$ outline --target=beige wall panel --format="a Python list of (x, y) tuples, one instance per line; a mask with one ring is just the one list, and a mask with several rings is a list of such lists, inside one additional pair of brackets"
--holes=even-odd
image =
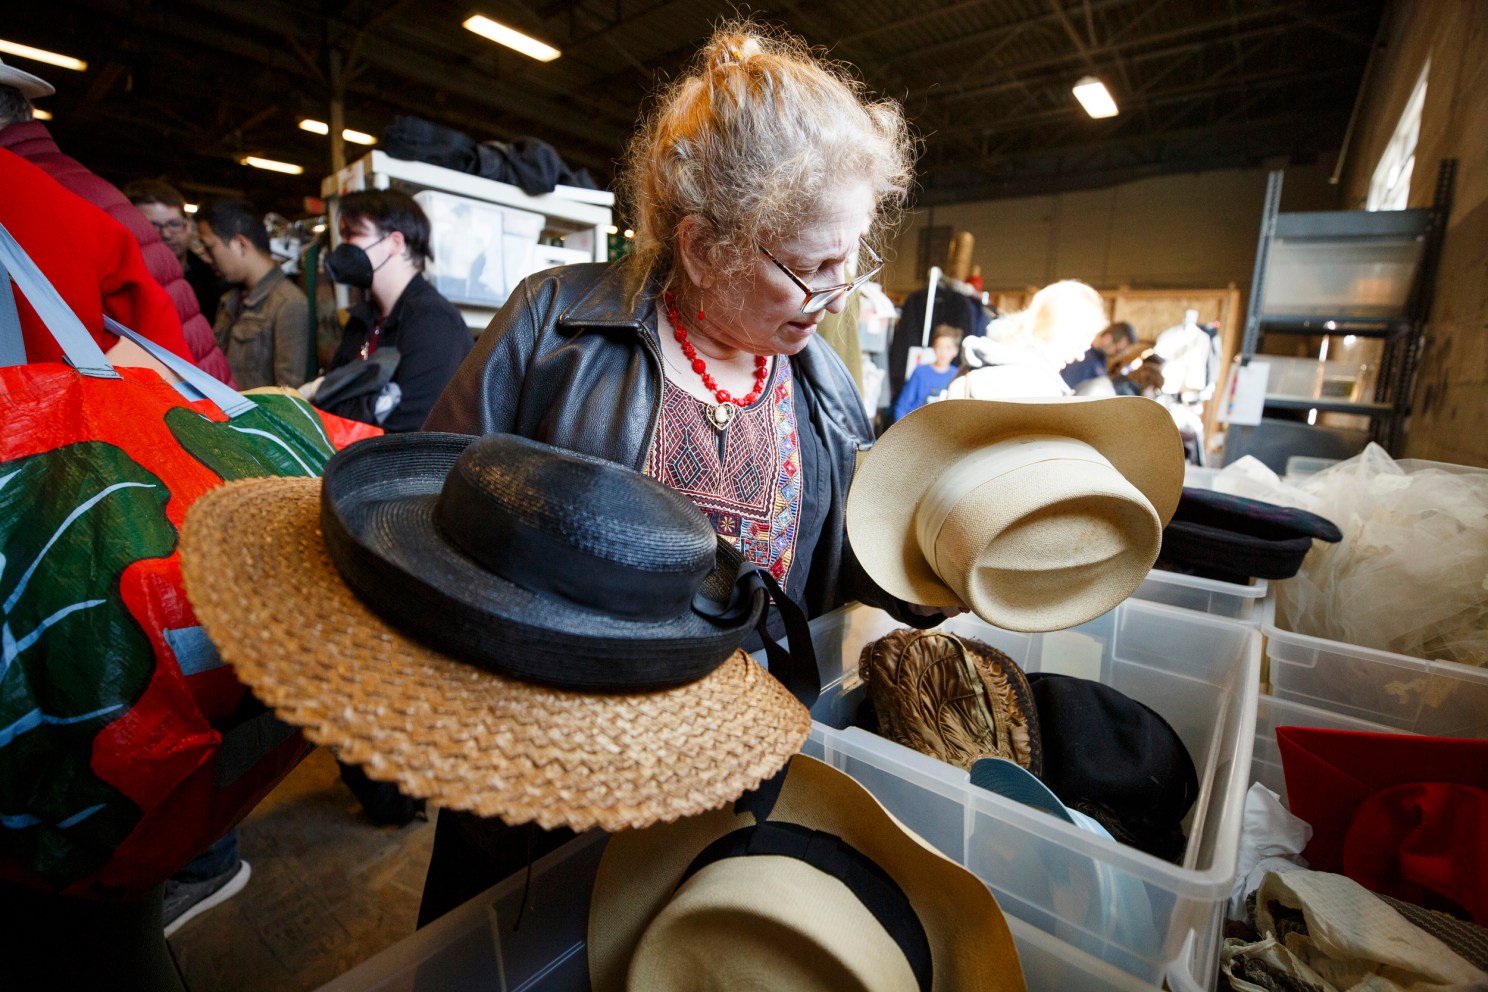
[[(923, 285), (925, 274), (914, 269), (918, 230), (930, 223), (970, 231), (977, 241), (973, 258), (989, 289), (1019, 289), (1075, 277), (1105, 288), (1123, 285), (1158, 288), (1223, 286), (1233, 282), (1246, 289), (1253, 264), (1267, 170), (1258, 168), (1156, 177), (1098, 190), (940, 206), (913, 212), (895, 242), (893, 259), (886, 268), (885, 283), (891, 292), (904, 293)], [(1284, 189), (1285, 210), (1335, 209), (1338, 187), (1328, 185), (1322, 165), (1289, 168)]]

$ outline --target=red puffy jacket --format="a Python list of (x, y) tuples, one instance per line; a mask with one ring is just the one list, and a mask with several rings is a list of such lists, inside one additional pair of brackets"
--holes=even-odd
[(146, 265), (151, 275), (167, 292), (179, 317), (185, 339), (195, 364), (219, 380), (234, 384), (227, 360), (218, 346), (210, 323), (200, 312), (196, 297), (185, 279), (179, 263), (153, 226), (116, 187), (90, 171), (76, 160), (63, 154), (43, 124), (33, 121), (15, 123), (0, 129), (0, 146), (32, 162), (69, 191), (107, 212), (128, 229), (138, 243)]
[[(103, 317), (105, 313), (186, 359), (190, 355), (167, 293), (153, 280), (129, 231), (101, 210), (63, 188), (39, 168), (10, 153), (0, 149), (0, 187), (8, 195), (0, 196), (0, 220), (106, 352), (118, 339), (104, 329)], [(25, 296), (14, 290), (27, 358), (31, 362), (61, 362), (63, 354)]]

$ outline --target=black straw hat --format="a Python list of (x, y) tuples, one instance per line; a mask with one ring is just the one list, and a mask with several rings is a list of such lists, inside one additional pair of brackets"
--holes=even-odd
[(744, 561), (738, 550), (718, 538), (704, 515), (681, 493), (624, 466), (510, 435), (470, 436), (424, 433), (371, 438), (338, 452), (325, 466), (321, 520), (326, 549), (348, 586), (385, 620), (424, 643), (501, 674), (581, 691), (659, 688), (683, 684), (712, 672), (736, 650), (764, 607), (766, 592), (757, 584), (737, 583)]

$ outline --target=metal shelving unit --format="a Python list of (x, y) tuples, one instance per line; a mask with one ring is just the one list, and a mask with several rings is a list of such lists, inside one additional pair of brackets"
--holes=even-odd
[[(1269, 385), (1264, 408), (1354, 414), (1369, 419), (1368, 436), (1396, 455), (1410, 408), (1414, 377), (1431, 308), (1435, 276), (1449, 212), (1456, 160), (1444, 160), (1439, 169), (1434, 200), (1431, 208), (1394, 211), (1279, 212), (1282, 171), (1269, 174), (1240, 362), (1265, 359), (1260, 346), (1267, 335), (1323, 337), (1317, 381), (1322, 383), (1327, 342), (1334, 338), (1382, 341), (1372, 394), (1347, 397), (1273, 392)], [(1307, 454), (1308, 432), (1291, 423), (1285, 433), (1291, 454)], [(1340, 432), (1314, 426), (1320, 451), (1337, 452)], [(1253, 440), (1264, 448), (1265, 419)], [(1365, 373), (1360, 371), (1355, 393), (1362, 391)], [(1225, 455), (1231, 461), (1244, 452), (1236, 448)]]

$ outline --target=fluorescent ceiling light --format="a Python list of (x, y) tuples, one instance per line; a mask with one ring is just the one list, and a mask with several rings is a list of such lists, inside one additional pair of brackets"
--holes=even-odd
[(1118, 113), (1117, 105), (1103, 82), (1093, 76), (1085, 76), (1073, 88), (1073, 93), (1089, 116), (1096, 119), (1115, 117)]
[(85, 71), (88, 65), (85, 61), (68, 56), (0, 39), (0, 52), (76, 71)]
[(537, 60), (545, 62), (551, 61), (561, 56), (559, 50), (500, 23), (480, 15), (473, 15), (462, 23), (465, 28), (492, 41), (510, 48)]
[[(377, 139), (373, 135), (346, 128), (342, 132), (343, 139), (350, 142), (365, 145), (374, 145)], [(311, 119), (300, 119), (298, 127), (303, 130), (320, 135), (329, 135), (329, 126), (324, 122)]]
[(52, 120), (53, 116), (50, 112), (42, 109), (33, 107), (33, 119), (43, 121)]
[(301, 175), (305, 170), (301, 165), (262, 158), (255, 156), (247, 156), (240, 160), (241, 164), (261, 169), (293, 175)]

